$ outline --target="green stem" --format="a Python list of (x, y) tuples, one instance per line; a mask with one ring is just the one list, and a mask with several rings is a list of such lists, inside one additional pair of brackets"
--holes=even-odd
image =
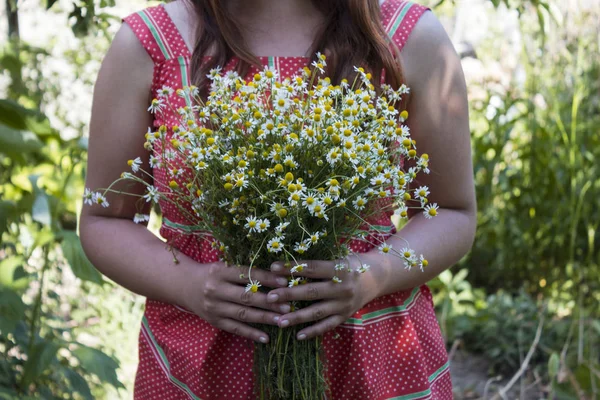
[[(28, 347), (28, 354), (31, 356), (33, 353), (33, 347), (35, 343), (35, 337), (37, 336), (38, 326), (40, 319), (41, 308), (44, 286), (45, 276), (46, 272), (49, 267), (48, 257), (49, 255), (49, 250), (48, 245), (43, 247), (43, 257), (44, 263), (42, 269), (41, 276), (34, 306), (31, 322), (29, 339), (27, 349)], [(23, 380), (25, 375), (23, 375), (20, 385), (21, 389), (24, 390), (23, 384)]]

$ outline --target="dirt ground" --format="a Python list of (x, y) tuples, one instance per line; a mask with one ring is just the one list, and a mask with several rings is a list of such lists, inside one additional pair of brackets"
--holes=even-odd
[[(454, 389), (454, 400), (492, 399), (497, 394), (499, 389), (508, 383), (512, 376), (500, 377), (488, 375), (489, 363), (482, 357), (466, 353), (462, 351), (458, 351), (452, 355), (451, 364), (451, 373)], [(539, 384), (533, 384), (532, 380), (527, 375), (523, 383), (517, 382), (507, 394), (506, 399), (513, 400), (537, 400), (546, 399)], [(523, 396), (521, 396), (521, 390), (523, 390)]]

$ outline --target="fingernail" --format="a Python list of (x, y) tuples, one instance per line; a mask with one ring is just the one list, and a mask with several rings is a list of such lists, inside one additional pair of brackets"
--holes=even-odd
[(302, 334), (304, 333), (300, 334), (297, 337), (298, 340), (304, 340), (306, 338), (306, 334)]
[(278, 272), (282, 270), (282, 265), (279, 263), (273, 263), (271, 266), (271, 271), (276, 272)]
[(268, 343), (268, 338), (264, 336), (261, 336), (259, 340), (263, 343), (266, 343), (264, 344)]
[(279, 285), (285, 287), (288, 285), (288, 280), (285, 278), (277, 278), (277, 280), (276, 280)]
[(288, 326), (289, 325), (289, 321), (288, 320), (284, 320), (280, 322), (279, 326), (282, 328), (284, 328)]
[(269, 294), (267, 300), (270, 302), (276, 302), (279, 298), (280, 297), (276, 294)]
[(286, 304), (284, 304), (280, 306), (280, 310), (284, 313), (286, 313), (290, 312), (291, 308), (290, 305)]
[(273, 320), (276, 324), (279, 320), (281, 318), (279, 316), (275, 316), (273, 319)]

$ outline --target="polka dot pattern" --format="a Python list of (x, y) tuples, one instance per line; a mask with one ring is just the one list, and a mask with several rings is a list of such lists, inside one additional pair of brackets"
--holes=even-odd
[[(323, 337), (323, 346), (332, 399), (385, 399), (419, 393), (414, 399), (452, 399), (452, 391), (446, 350), (435, 315), (430, 291), (425, 285), (412, 291), (394, 293), (375, 299), (352, 316), (353, 323), (344, 323)], [(158, 399), (164, 400), (201, 399), (253, 400), (253, 342), (217, 329), (182, 307), (148, 299), (139, 337), (139, 364), (135, 382), (134, 396), (135, 400)], [(155, 64), (152, 90), (154, 97), (164, 84), (175, 88), (186, 84), (191, 54), (175, 25), (162, 5), (147, 8), (123, 19), (135, 33)], [(401, 49), (414, 26), (426, 8), (403, 0), (386, 0), (382, 6), (383, 23), (396, 45)], [(219, 253), (211, 247), (212, 237), (187, 234), (170, 225), (161, 226), (160, 233), (176, 248), (201, 264), (219, 260)], [(290, 76), (309, 62), (308, 57), (274, 57), (274, 64), (282, 76)], [(368, 240), (352, 240), (349, 245), (355, 253), (372, 250), (373, 244), (385, 240), (387, 235), (371, 231)], [(176, 224), (185, 224), (185, 215), (167, 201), (160, 204), (165, 218)], [(393, 210), (368, 218), (370, 224), (391, 227), (391, 234), (396, 233), (390, 218)], [(178, 117), (174, 112), (166, 112), (154, 119), (154, 127), (177, 125)], [(163, 168), (153, 168), (154, 183), (158, 188), (167, 185), (171, 178)], [(173, 94), (170, 101), (177, 107), (185, 105), (184, 100)], [(191, 171), (183, 171), (175, 180), (182, 184)], [(390, 199), (381, 199), (376, 206), (382, 208), (389, 204)], [(237, 60), (233, 58), (223, 69), (231, 69)], [(266, 57), (260, 57), (265, 66), (270, 60)], [(153, 150), (159, 155), (163, 150), (158, 147)], [(253, 67), (248, 74), (253, 74), (258, 70)]]

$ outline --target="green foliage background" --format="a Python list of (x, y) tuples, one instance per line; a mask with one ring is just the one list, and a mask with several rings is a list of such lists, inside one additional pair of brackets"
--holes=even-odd
[[(491, 370), (511, 375), (518, 369), (542, 319), (543, 335), (527, 373), (543, 376), (545, 398), (595, 398), (600, 385), (599, 344), (600, 259), (598, 226), (600, 222), (600, 173), (597, 161), (600, 155), (600, 4), (588, 0), (588, 7), (536, 0), (490, 0), (488, 13), (492, 19), (517, 14), (519, 41), (511, 44), (504, 32), (490, 32), (476, 48), (477, 58), (463, 60), (469, 88), (474, 168), (477, 191), (479, 229), (473, 250), (455, 267), (432, 282), (440, 323), (450, 346), (459, 339), (465, 348), (489, 358)], [(0, 398), (59, 398), (64, 399), (129, 397), (135, 371), (137, 336), (144, 300), (105, 280), (84, 256), (77, 233), (87, 147), (87, 123), (70, 120), (68, 108), (55, 100), (64, 94), (64, 82), (45, 67), (57, 58), (70, 67), (74, 80), (89, 91), (118, 20), (113, 11), (114, 1), (74, 1), (67, 14), (75, 45), (58, 53), (52, 48), (38, 48), (19, 39), (13, 17), (19, 11), (6, 12), (7, 28), (13, 36), (0, 47), (0, 325)], [(429, 3), (442, 18), (452, 21), (460, 4), (449, 0)], [(38, 3), (50, 13), (65, 13), (62, 2), (49, 0)], [(7, 0), (8, 8), (17, 4)]]

